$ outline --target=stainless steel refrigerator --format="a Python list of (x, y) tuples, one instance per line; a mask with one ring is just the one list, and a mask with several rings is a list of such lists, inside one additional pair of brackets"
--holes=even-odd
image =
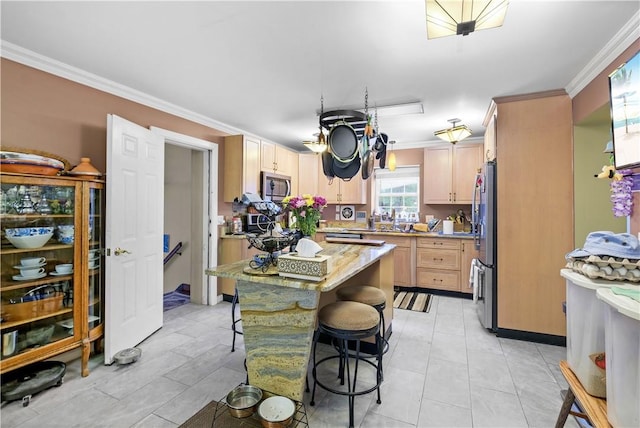
[(496, 199), (496, 163), (493, 161), (485, 163), (481, 173), (476, 176), (475, 182), (472, 208), (474, 241), (475, 247), (479, 250), (478, 267), (479, 272), (476, 297), (478, 317), (483, 326), (492, 331), (496, 331), (497, 327), (497, 244), (496, 233), (497, 229), (496, 214), (497, 210)]

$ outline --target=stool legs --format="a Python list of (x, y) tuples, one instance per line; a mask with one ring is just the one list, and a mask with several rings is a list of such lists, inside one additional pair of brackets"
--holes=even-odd
[[(379, 330), (376, 331), (375, 336), (377, 354), (376, 358), (377, 364), (367, 360), (365, 356), (360, 354), (360, 338), (350, 339), (346, 337), (334, 337), (337, 341), (338, 355), (329, 356), (317, 361), (316, 357), (317, 353), (317, 345), (321, 331), (320, 327), (314, 334), (312, 351), (313, 355), (313, 366), (312, 370), (313, 384), (312, 394), (310, 402), (311, 407), (315, 405), (315, 392), (318, 385), (327, 391), (342, 395), (348, 395), (349, 419), (349, 428), (354, 427), (354, 409), (356, 396), (366, 394), (377, 389), (377, 403), (381, 404), (381, 399), (380, 386), (382, 382), (382, 368), (381, 364), (382, 358), (383, 344)], [(339, 372), (340, 384), (344, 385), (346, 376), (347, 387), (347, 391), (342, 391), (323, 385), (317, 378), (317, 367), (324, 362), (336, 358), (339, 360)], [(360, 391), (357, 390), (357, 378), (360, 360), (376, 368), (376, 383), (373, 387)], [(355, 341), (355, 353), (349, 353), (349, 341)], [(353, 360), (353, 377), (352, 372), (351, 360)]]
[(239, 298), (238, 297), (238, 292), (235, 288), (234, 296), (232, 300), (232, 328), (233, 334), (232, 347), (231, 352), (235, 352), (236, 335), (240, 334), (242, 336), (243, 332), (238, 330), (237, 323), (241, 322), (241, 318), (236, 319), (236, 309), (238, 302)]

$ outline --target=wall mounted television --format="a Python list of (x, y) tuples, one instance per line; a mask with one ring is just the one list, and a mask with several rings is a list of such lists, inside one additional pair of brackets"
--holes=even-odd
[(609, 75), (609, 86), (612, 134), (614, 153), (614, 161), (616, 169), (623, 169), (640, 167), (640, 51), (634, 54), (627, 62), (621, 65)]

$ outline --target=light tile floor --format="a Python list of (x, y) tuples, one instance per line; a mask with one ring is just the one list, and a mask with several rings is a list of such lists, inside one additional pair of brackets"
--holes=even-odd
[[(385, 377), (382, 387), (382, 403), (377, 405), (375, 393), (356, 398), (355, 422), (357, 427), (553, 427), (562, 402), (561, 391), (566, 385), (558, 366), (559, 361), (566, 358), (566, 348), (499, 338), (481, 328), (472, 301), (435, 295), (430, 312), (426, 314), (395, 309), (390, 348), (384, 359)], [(230, 304), (223, 302), (215, 306), (186, 305), (165, 312), (164, 327), (142, 343), (142, 359), (128, 366), (102, 365), (101, 354), (91, 358), (91, 375), (82, 379), (78, 359), (69, 363), (63, 385), (34, 396), (29, 407), (23, 407), (19, 401), (1, 404), (0, 419), (2, 428), (83, 427), (125, 428), (130, 427), (177, 427), (211, 400), (218, 400), (235, 386), (245, 380), (243, 343), (240, 335), (236, 352), (231, 353)], [(309, 405), (309, 393), (305, 398), (309, 426), (315, 428), (348, 426), (347, 398), (318, 389), (314, 408)], [(373, 377), (363, 370), (358, 379), (364, 384)], [(565, 426), (575, 428), (579, 425), (570, 417)]]

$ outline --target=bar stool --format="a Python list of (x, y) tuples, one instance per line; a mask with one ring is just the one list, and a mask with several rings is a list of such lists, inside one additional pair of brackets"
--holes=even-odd
[(237, 324), (242, 321), (241, 318), (236, 319), (236, 308), (239, 301), (237, 288), (236, 287), (232, 301), (232, 309), (231, 307), (232, 315), (232, 328), (233, 334), (232, 347), (231, 352), (235, 352), (236, 335), (243, 335), (243, 332), (238, 329)]
[(386, 328), (385, 324), (384, 311), (386, 307), (386, 295), (382, 290), (376, 287), (364, 285), (352, 285), (341, 288), (336, 291), (336, 296), (339, 301), (353, 301), (369, 305), (376, 309), (380, 316), (380, 326), (383, 348), (383, 354), (389, 350), (389, 344), (386, 338)]
[[(377, 403), (381, 404), (380, 387), (382, 380), (381, 364), (382, 350), (380, 331), (380, 316), (377, 310), (366, 304), (349, 301), (338, 301), (325, 306), (318, 312), (318, 327), (314, 335), (313, 344), (313, 366), (312, 370), (313, 388), (310, 405), (314, 407), (316, 386), (336, 394), (349, 396), (349, 427), (354, 427), (354, 411), (355, 397), (377, 390)], [(333, 388), (322, 383), (317, 376), (317, 370), (320, 365), (334, 359), (340, 359), (341, 372), (343, 364), (346, 373), (347, 391)], [(369, 364), (376, 369), (376, 382), (374, 386), (364, 389), (357, 389), (357, 380), (359, 361)], [(329, 356), (317, 361), (316, 357), (317, 345), (321, 334), (327, 335), (330, 339), (338, 342), (339, 354)], [(375, 336), (378, 358), (375, 362), (367, 360), (360, 352), (360, 340), (371, 336)], [(355, 353), (349, 354), (349, 341), (355, 342)], [(351, 359), (355, 360), (353, 378), (351, 372)], [(341, 385), (345, 378), (341, 376)]]

